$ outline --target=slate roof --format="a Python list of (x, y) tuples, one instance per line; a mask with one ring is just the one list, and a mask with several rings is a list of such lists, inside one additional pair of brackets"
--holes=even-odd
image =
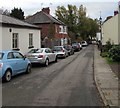
[(0, 14), (0, 24), (2, 24), (2, 26), (12, 26), (19, 27), (28, 28), (32, 28), (41, 29), (37, 26), (33, 25), (21, 20), (8, 16)]
[(27, 18), (25, 21), (32, 24), (46, 24), (47, 22), (47, 24), (52, 22), (53, 23), (61, 25), (66, 25), (61, 21), (46, 13), (42, 11), (41, 11), (39, 12), (38, 12), (35, 14)]

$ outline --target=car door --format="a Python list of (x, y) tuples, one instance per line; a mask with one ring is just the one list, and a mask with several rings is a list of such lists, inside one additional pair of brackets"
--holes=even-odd
[(24, 58), (24, 57), (21, 53), (17, 52), (15, 52), (13, 53), (15, 58), (16, 64), (17, 73), (21, 73), (25, 71), (27, 68), (27, 62)]
[(54, 56), (51, 50), (52, 49), (47, 48), (45, 51), (47, 56), (48, 56), (49, 60), (49, 62), (55, 61), (54, 60)]
[(50, 55), (51, 59), (51, 61), (55, 61), (56, 57), (55, 53), (53, 53), (51, 49), (48, 48), (48, 51)]
[(17, 63), (14, 56), (13, 52), (9, 52), (7, 55), (7, 60), (5, 62), (8, 69), (9, 66), (12, 70), (12, 74), (14, 74), (12, 75), (17, 74), (17, 67), (16, 69)]

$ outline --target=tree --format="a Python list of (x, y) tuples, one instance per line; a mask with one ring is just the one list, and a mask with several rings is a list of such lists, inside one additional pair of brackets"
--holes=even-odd
[(95, 36), (96, 33), (99, 27), (98, 26), (97, 21), (90, 18), (86, 16), (86, 11), (87, 11), (86, 7), (85, 7), (82, 5), (78, 6), (80, 7), (78, 8), (74, 5), (68, 5), (68, 7), (66, 8), (63, 6), (59, 7), (61, 6), (58, 6), (56, 11), (55, 13), (57, 18), (63, 22), (68, 26), (68, 33), (70, 37), (71, 37), (73, 41), (76, 41), (81, 39), (85, 40), (89, 38), (89, 36)]
[(75, 40), (75, 36), (77, 29), (77, 7), (76, 6), (68, 5), (68, 9), (67, 9), (63, 6), (59, 7), (61, 6), (58, 6), (56, 12), (55, 13), (58, 19), (65, 23), (68, 27), (68, 33), (70, 37), (74, 40)]
[(24, 13), (20, 7), (19, 9), (14, 7), (15, 8), (11, 10), (10, 16), (13, 17), (18, 18), (16, 19), (24, 20)]

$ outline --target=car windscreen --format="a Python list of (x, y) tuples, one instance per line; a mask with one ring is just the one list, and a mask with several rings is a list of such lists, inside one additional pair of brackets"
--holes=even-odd
[(0, 61), (2, 59), (4, 54), (0, 52)]
[(61, 51), (62, 49), (62, 47), (54, 47), (54, 51)]
[(42, 53), (43, 51), (43, 49), (33, 49), (28, 52), (29, 53)]

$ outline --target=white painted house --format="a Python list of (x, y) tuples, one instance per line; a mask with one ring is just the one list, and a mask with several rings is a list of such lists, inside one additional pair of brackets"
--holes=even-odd
[(112, 43), (117, 44), (119, 44), (120, 42), (120, 14), (118, 14), (114, 16), (105, 22), (103, 23), (102, 28), (102, 44), (105, 45), (108, 40)]
[(2, 19), (0, 19), (0, 50), (18, 50), (24, 54), (30, 50), (30, 48), (40, 48), (41, 46), (41, 35), (40, 35), (41, 33), (40, 28), (37, 27), (37, 26), (29, 24), (20, 20), (4, 15), (0, 15), (1, 18), (2, 16)]

